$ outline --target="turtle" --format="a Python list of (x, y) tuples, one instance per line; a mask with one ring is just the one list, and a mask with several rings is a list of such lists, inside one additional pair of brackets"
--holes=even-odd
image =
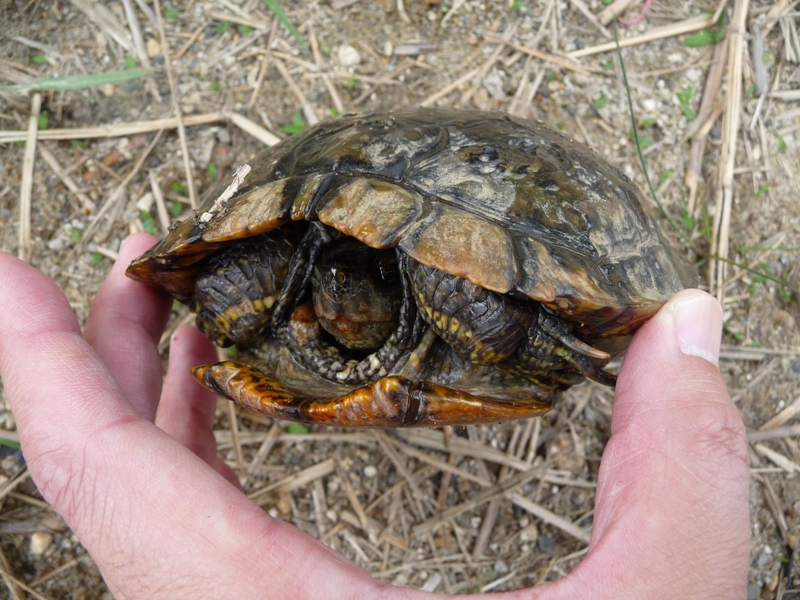
[(280, 419), (345, 427), (441, 426), (508, 421), (540, 415), (551, 409), (563, 390), (588, 378), (613, 387), (617, 378), (603, 367), (625, 350), (634, 332), (673, 294), (696, 283), (696, 272), (667, 241), (640, 190), (623, 174), (589, 149), (546, 125), (497, 112), (406, 107), (382, 113), (343, 116), (320, 123), (269, 148), (238, 170), (230, 184), (220, 183), (191, 216), (171, 227), (168, 236), (128, 266), (127, 274), (171, 294), (194, 310), (198, 327), (221, 347), (235, 346), (237, 359), (193, 368), (193, 375), (205, 386), (243, 406)]

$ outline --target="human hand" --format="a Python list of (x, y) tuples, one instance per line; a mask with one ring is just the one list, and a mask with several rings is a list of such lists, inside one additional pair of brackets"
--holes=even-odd
[[(270, 517), (241, 494), (236, 477), (217, 457), (212, 429), (215, 398), (192, 379), (188, 367), (217, 360), (213, 346), (193, 328), (181, 328), (173, 338), (168, 372), (162, 388), (161, 361), (155, 348), (169, 313), (171, 299), (123, 275), (126, 265), (154, 242), (148, 235), (130, 237), (121, 249), (119, 259), (94, 302), (83, 336), (64, 294), (45, 276), (9, 255), (0, 254), (0, 371), (13, 410), (30, 472), (43, 495), (64, 518), (95, 559), (112, 591), (120, 598), (232, 597), (417, 598), (428, 594), (381, 584), (340, 555), (289, 525)], [(744, 597), (749, 551), (748, 492), (748, 456), (743, 425), (715, 366), (722, 318), (717, 302), (698, 291), (685, 291), (667, 304), (635, 337), (619, 376), (610, 439), (600, 469), (592, 540), (586, 558), (562, 581), (504, 596), (516, 598)]]

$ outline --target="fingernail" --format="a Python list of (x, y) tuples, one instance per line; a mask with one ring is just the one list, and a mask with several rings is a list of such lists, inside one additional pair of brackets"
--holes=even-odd
[(718, 367), (722, 327), (722, 311), (719, 302), (713, 297), (703, 292), (696, 292), (691, 294), (684, 293), (683, 297), (679, 296), (673, 300), (673, 315), (675, 323), (677, 338), (680, 349), (684, 354), (703, 358)]

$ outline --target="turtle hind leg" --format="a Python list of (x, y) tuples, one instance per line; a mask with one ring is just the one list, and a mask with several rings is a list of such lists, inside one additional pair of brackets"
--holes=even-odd
[(517, 354), (521, 366), (533, 373), (548, 372), (552, 379), (566, 383), (575, 383), (568, 374), (576, 372), (599, 383), (613, 387), (616, 383), (616, 376), (606, 371), (595, 362), (600, 361), (606, 362), (611, 356), (607, 353), (597, 349), (581, 341), (572, 334), (572, 324), (542, 308), (535, 322), (529, 327), (527, 338), (520, 347)]
[(521, 401), (482, 397), (448, 387), (425, 382), (416, 382), (397, 376), (383, 378), (338, 397), (307, 397), (284, 387), (257, 369), (235, 362), (227, 361), (221, 363), (193, 368), (193, 374), (202, 384), (247, 408), (279, 419), (344, 427), (375, 428), (456, 425), (507, 421), (537, 416), (546, 412), (552, 407), (552, 396), (549, 390), (543, 390), (542, 398)]

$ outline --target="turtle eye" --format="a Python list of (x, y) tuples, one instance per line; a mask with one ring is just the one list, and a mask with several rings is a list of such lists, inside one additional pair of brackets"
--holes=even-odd
[(327, 283), (331, 283), (333, 279), (333, 275), (332, 272), (329, 271), (325, 273), (325, 279)]
[(335, 273), (335, 277), (336, 283), (340, 285), (344, 284), (346, 278), (344, 273), (340, 270), (336, 270)]

